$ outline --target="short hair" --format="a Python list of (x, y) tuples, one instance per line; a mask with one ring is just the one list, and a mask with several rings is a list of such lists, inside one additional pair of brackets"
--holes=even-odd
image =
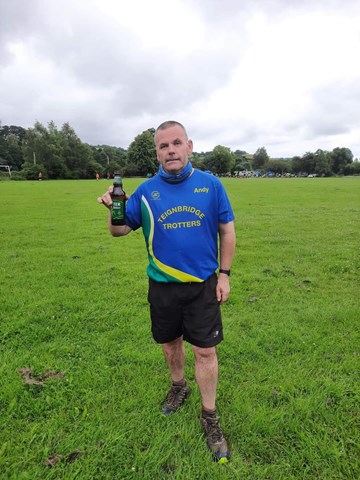
[(155, 131), (154, 140), (156, 143), (156, 137), (159, 130), (164, 130), (171, 127), (177, 126), (181, 127), (185, 134), (186, 140), (188, 140), (188, 136), (185, 128), (180, 122), (172, 120), (168, 120), (160, 124)]

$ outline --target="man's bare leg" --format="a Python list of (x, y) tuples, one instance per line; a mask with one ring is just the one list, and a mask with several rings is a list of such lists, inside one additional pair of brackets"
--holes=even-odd
[(163, 404), (162, 411), (164, 415), (168, 415), (177, 411), (183, 404), (190, 393), (190, 389), (188, 386), (184, 377), (185, 361), (185, 350), (182, 337), (170, 342), (163, 344), (163, 350), (165, 358), (169, 368), (172, 380), (172, 385)]
[(216, 347), (204, 348), (193, 346), (193, 349), (195, 357), (195, 377), (200, 390), (202, 401), (202, 406), (205, 411), (215, 411), (216, 405), (216, 394), (218, 378), (218, 363)]
[(202, 401), (202, 412), (200, 418), (201, 424), (204, 430), (206, 437), (208, 446), (213, 455), (215, 461), (219, 463), (224, 463), (228, 461), (230, 456), (230, 452), (225, 438), (220, 425), (216, 410), (216, 394), (218, 379), (218, 363), (216, 347), (204, 348), (193, 346), (195, 358), (195, 376), (200, 390)]
[(183, 342), (183, 338), (182, 336), (172, 341), (164, 344), (163, 345), (163, 350), (166, 361), (169, 368), (172, 380), (176, 383), (181, 381), (184, 379), (185, 359), (185, 350)]

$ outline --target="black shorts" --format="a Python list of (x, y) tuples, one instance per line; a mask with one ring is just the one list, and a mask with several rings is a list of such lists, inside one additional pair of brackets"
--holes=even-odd
[(223, 335), (220, 305), (216, 297), (217, 276), (215, 274), (204, 282), (178, 283), (162, 283), (149, 280), (148, 300), (150, 304), (153, 337), (157, 343), (166, 343), (172, 341), (181, 336), (192, 345), (205, 348), (215, 346), (223, 340)]

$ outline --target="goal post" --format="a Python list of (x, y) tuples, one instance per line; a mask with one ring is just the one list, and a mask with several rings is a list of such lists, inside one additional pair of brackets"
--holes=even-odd
[(8, 171), (10, 178), (11, 176), (11, 166), (9, 165), (0, 165), (0, 168), (4, 168)]

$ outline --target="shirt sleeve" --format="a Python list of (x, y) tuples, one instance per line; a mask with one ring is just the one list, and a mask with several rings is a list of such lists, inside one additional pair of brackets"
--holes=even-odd
[(142, 223), (141, 218), (141, 196), (137, 189), (129, 198), (126, 204), (126, 223), (132, 230), (136, 230), (141, 227)]
[(225, 189), (222, 183), (218, 180), (218, 219), (219, 223), (225, 224), (230, 222), (234, 220), (235, 218), (229, 199)]

